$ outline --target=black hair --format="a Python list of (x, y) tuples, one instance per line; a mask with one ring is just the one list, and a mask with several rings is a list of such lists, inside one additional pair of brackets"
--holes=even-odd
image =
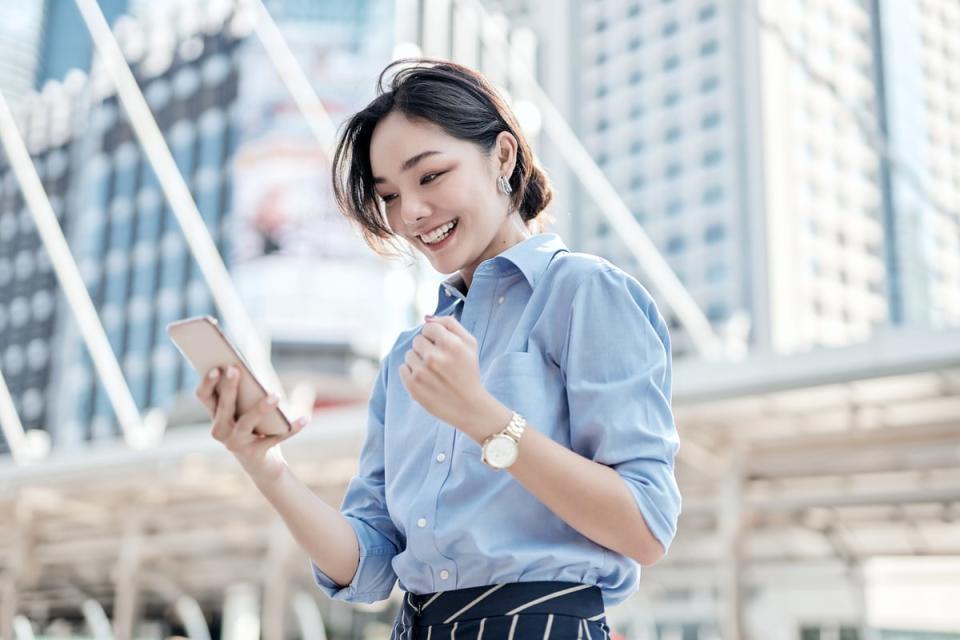
[[(369, 155), (370, 143), (375, 126), (390, 113), (396, 111), (411, 119), (432, 122), (453, 137), (474, 143), (487, 153), (491, 151), (499, 134), (504, 131), (511, 133), (517, 141), (516, 163), (510, 179), (512, 205), (527, 225), (541, 231), (545, 225), (542, 219), (535, 225), (531, 224), (552, 200), (552, 190), (546, 174), (535, 162), (534, 155), (505, 99), (481, 73), (450, 61), (425, 58), (397, 60), (387, 65), (380, 74), (377, 83), (377, 97), (346, 121), (334, 154), (332, 170), (334, 196), (341, 212), (359, 225), (365, 242), (380, 255), (387, 255), (386, 246), (395, 239), (377, 199)], [(401, 66), (386, 85), (384, 80), (390, 69)]]

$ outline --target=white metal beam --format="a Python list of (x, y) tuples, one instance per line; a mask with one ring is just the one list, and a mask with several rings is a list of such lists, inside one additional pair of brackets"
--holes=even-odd
[(238, 0), (239, 5), (254, 13), (253, 28), (280, 77), (313, 134), (321, 145), (322, 149), (328, 160), (332, 159), (336, 133), (334, 124), (309, 80), (262, 0)]
[(75, 0), (107, 72), (116, 88), (118, 97), (129, 117), (130, 123), (157, 178), (160, 186), (207, 284), (214, 302), (222, 314), (246, 358), (267, 387), (278, 394), (285, 401), (284, 390), (270, 361), (268, 347), (263, 343), (244, 307), (185, 181), (135, 79), (100, 9), (95, 0)]
[[(34, 218), (38, 233), (88, 349), (95, 368), (103, 383), (105, 391), (122, 429), (127, 444), (137, 449), (152, 443), (156, 435), (144, 423), (96, 311), (47, 196), (5, 99), (0, 91), (0, 137), (24, 198)], [(15, 453), (19, 462), (23, 457), (22, 426), (17, 434), (16, 424), (8, 414), (5, 385), (0, 397), (0, 417), (13, 436), (12, 445), (18, 448)]]

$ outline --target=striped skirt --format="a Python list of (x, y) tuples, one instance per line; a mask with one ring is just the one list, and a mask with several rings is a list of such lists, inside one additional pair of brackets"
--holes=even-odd
[(482, 640), (597, 640), (609, 638), (610, 630), (606, 622), (601, 590), (597, 586), (568, 582), (543, 581), (500, 584), (418, 595), (406, 592), (389, 640)]

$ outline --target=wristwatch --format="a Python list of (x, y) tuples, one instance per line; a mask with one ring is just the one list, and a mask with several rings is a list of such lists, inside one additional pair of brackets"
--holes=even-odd
[(509, 467), (517, 460), (519, 448), (519, 441), (525, 429), (526, 421), (520, 414), (514, 412), (508, 425), (500, 432), (492, 434), (483, 441), (481, 459), (486, 464), (496, 470), (501, 470)]

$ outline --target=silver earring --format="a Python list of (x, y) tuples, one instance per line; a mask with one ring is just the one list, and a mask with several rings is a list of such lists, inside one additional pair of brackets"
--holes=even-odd
[(508, 195), (512, 193), (513, 189), (504, 175), (500, 175), (497, 180), (498, 186), (501, 193)]

